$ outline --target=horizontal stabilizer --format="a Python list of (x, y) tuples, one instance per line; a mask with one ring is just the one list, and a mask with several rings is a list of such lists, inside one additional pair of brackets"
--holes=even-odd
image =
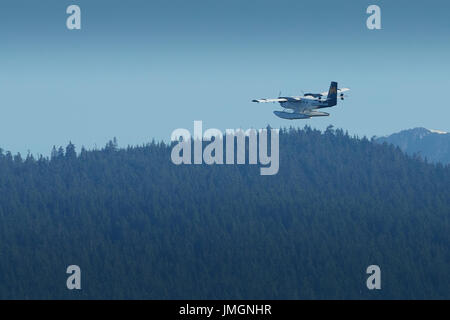
[[(348, 88), (340, 88), (342, 89), (337, 89), (337, 94), (340, 95), (344, 93), (345, 92), (350, 91), (350, 89)], [(328, 94), (328, 92), (322, 92), (321, 95), (323, 96), (327, 96)]]

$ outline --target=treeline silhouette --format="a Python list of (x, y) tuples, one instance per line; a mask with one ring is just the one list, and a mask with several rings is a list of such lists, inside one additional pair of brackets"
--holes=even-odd
[[(306, 127), (302, 129), (282, 129), (280, 135), (280, 170), (276, 176), (261, 176), (256, 165), (174, 165), (170, 160), (171, 145), (154, 142), (142, 146), (118, 148), (116, 141), (110, 141), (104, 149), (77, 152), (73, 143), (64, 148), (54, 148), (50, 157), (22, 156), (0, 151), (0, 298), (69, 299), (104, 298), (153, 299), (309, 299), (450, 298), (450, 167), (426, 162), (406, 155), (393, 146), (355, 137), (330, 127), (323, 132)], [(82, 269), (82, 289), (70, 291), (66, 287), (66, 267), (75, 264)], [(381, 266), (382, 289), (369, 291), (366, 286), (366, 268), (373, 264)]]

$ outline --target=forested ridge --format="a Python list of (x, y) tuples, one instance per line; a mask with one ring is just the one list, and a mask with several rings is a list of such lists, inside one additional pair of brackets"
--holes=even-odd
[[(147, 145), (121, 148), (113, 140), (102, 150), (76, 150), (74, 145), (54, 149), (49, 158), (17, 155), (0, 151), (0, 298), (76, 299), (84, 298), (177, 299), (381, 299), (450, 298), (450, 166), (429, 163), (405, 154), (393, 146), (347, 135), (344, 131), (330, 128), (323, 132), (306, 127), (302, 129), (282, 129), (280, 135), (280, 167), (277, 176), (261, 176), (256, 165), (174, 165), (170, 160), (171, 145), (153, 142)], [(82, 291), (66, 289), (66, 268), (74, 263), (82, 269)], [(373, 264), (381, 266), (382, 289), (369, 291), (366, 286), (366, 268)]]

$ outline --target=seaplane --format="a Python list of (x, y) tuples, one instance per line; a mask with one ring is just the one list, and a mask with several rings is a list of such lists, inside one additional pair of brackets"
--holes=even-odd
[(274, 114), (278, 117), (289, 120), (304, 119), (309, 119), (313, 117), (329, 116), (330, 113), (318, 111), (318, 109), (329, 108), (337, 105), (338, 99), (343, 100), (346, 96), (343, 94), (351, 89), (345, 88), (338, 89), (338, 82), (331, 82), (328, 92), (318, 93), (306, 93), (302, 96), (280, 97), (273, 99), (258, 99), (252, 100), (252, 102), (261, 103), (279, 103), (284, 110), (282, 111), (274, 111)]

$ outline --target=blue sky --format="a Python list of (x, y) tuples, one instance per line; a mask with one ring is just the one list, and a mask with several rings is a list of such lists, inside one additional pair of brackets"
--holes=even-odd
[[(383, 135), (417, 126), (450, 131), (450, 103), (446, 97), (450, 83), (450, 26), (448, 1), (336, 1), (326, 0), (304, 1), (205, 1), (131, 1), (2, 0), (0, 4), (0, 147), (15, 152), (48, 153), (53, 145), (66, 145), (70, 139), (77, 147), (102, 147), (110, 138), (117, 137), (121, 146), (140, 144), (156, 139), (168, 140), (172, 131), (177, 128), (193, 129), (193, 120), (203, 120), (205, 128), (251, 128), (310, 125), (322, 129), (331, 124), (361, 136)], [(276, 97), (281, 90), (284, 95), (299, 95), (301, 91), (316, 92), (326, 91), (331, 80), (352, 89), (349, 99), (329, 110), (331, 117), (297, 121), (278, 120), (272, 113), (279, 105), (250, 103), (252, 99)], [(366, 28), (366, 8), (371, 4), (380, 5), (382, 12), (382, 30), (371, 31)], [(66, 28), (66, 8), (72, 4), (80, 5), (82, 12), (82, 30), (71, 31)]]

